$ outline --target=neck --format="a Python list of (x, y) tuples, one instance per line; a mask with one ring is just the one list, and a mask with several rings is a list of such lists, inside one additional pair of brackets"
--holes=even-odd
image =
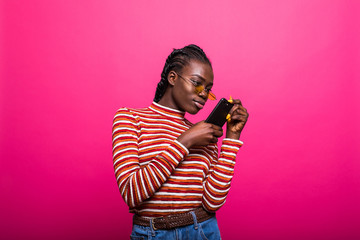
[(171, 91), (172, 90), (168, 89), (158, 103), (163, 106), (178, 110), (181, 110), (174, 101), (174, 100), (171, 95)]

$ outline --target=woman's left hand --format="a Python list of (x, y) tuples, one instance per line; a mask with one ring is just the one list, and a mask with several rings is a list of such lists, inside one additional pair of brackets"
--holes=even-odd
[(226, 138), (239, 139), (242, 131), (247, 121), (249, 115), (246, 108), (243, 107), (241, 101), (238, 99), (234, 99), (233, 102), (234, 106), (232, 108), (229, 113), (230, 115), (230, 119), (228, 119), (227, 126)]

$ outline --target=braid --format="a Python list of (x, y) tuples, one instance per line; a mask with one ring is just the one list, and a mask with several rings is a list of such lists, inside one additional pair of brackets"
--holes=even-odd
[(165, 65), (161, 74), (161, 79), (157, 86), (156, 92), (154, 100), (156, 102), (160, 101), (166, 90), (168, 85), (167, 76), (170, 71), (171, 70), (176, 66), (176, 62), (174, 60), (176, 56), (181, 54), (182, 53), (181, 49), (174, 49), (170, 55), (168, 57), (165, 63)]
[(163, 70), (161, 74), (161, 79), (157, 86), (156, 93), (155, 92), (154, 102), (159, 102), (165, 93), (168, 86), (168, 82), (167, 77), (171, 70), (179, 71), (191, 61), (189, 60), (195, 59), (208, 64), (211, 66), (210, 62), (203, 50), (199, 47), (193, 44), (192, 44), (180, 49), (173, 49), (172, 53), (167, 57)]

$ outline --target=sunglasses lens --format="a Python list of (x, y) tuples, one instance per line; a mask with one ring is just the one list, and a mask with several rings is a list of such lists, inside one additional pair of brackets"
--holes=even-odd
[(197, 86), (195, 88), (196, 93), (201, 93), (204, 89), (205, 88), (201, 85)]
[(208, 97), (209, 100), (216, 100), (216, 96), (211, 92), (209, 92)]
[[(198, 85), (200, 86), (196, 86), (195, 89), (195, 90), (197, 94), (201, 93), (204, 89), (204, 86), (202, 85)], [(216, 96), (210, 91), (208, 95), (208, 99), (211, 100), (216, 100)]]

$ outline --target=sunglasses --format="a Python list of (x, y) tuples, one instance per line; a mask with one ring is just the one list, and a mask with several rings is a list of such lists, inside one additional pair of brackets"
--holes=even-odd
[(204, 91), (207, 95), (207, 98), (210, 100), (216, 100), (216, 97), (213, 92), (209, 89), (205, 88), (205, 86), (199, 81), (194, 80), (185, 78), (179, 74), (177, 72), (177, 74), (180, 78), (189, 82), (195, 87), (195, 91), (197, 95), (198, 94)]

